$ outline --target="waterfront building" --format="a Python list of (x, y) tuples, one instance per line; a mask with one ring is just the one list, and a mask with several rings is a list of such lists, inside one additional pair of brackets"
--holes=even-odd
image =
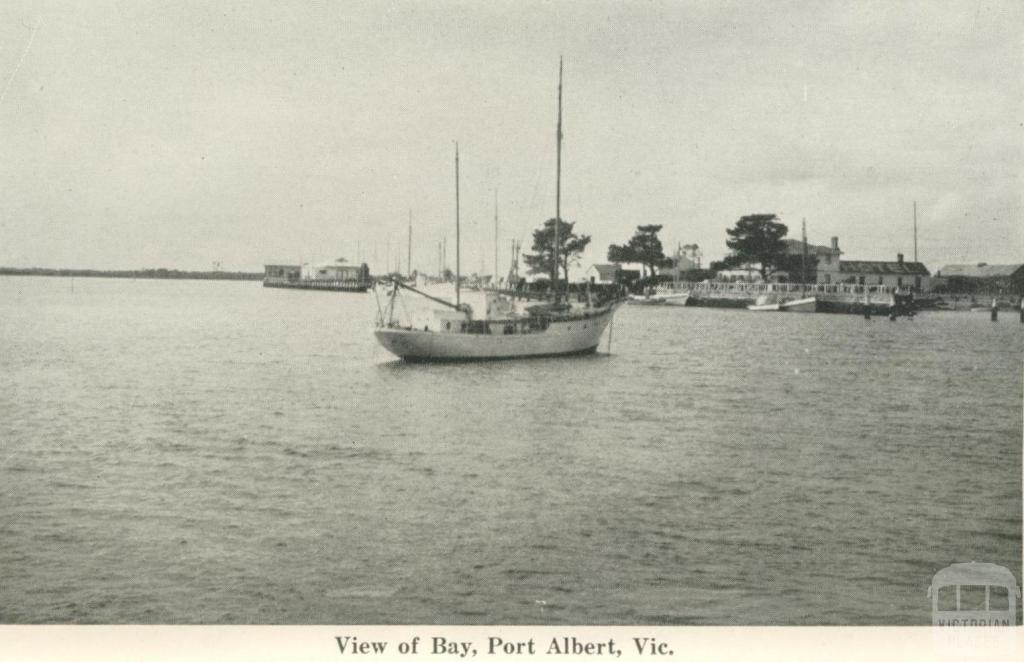
[[(910, 289), (920, 292), (927, 292), (932, 290), (932, 278), (928, 269), (922, 263), (905, 261), (903, 254), (898, 254), (895, 262), (880, 261), (842, 260), (839, 266), (840, 279), (832, 282), (872, 286), (883, 286)], [(817, 282), (831, 282), (827, 280)]]
[(264, 278), (265, 282), (280, 283), (294, 283), (300, 280), (302, 270), (299, 265), (266, 264), (265, 267)]
[(332, 263), (321, 265), (302, 264), (301, 268), (301, 278), (311, 280), (356, 281), (363, 279), (363, 268), (359, 265), (355, 265)]
[[(814, 270), (814, 278), (816, 283), (838, 283), (843, 281), (840, 275), (840, 267), (842, 252), (839, 247), (839, 240), (838, 236), (832, 236), (829, 246), (808, 245), (808, 253), (818, 259)], [(796, 255), (802, 253), (802, 242), (794, 240), (787, 240), (787, 253)]]
[(895, 261), (844, 260), (838, 245), (838, 237), (832, 237), (830, 247), (824, 253), (818, 253), (816, 280), (817, 284), (852, 284), (870, 286), (880, 286), (913, 289), (919, 292), (930, 292), (934, 283), (928, 268), (921, 262), (905, 261), (903, 253), (898, 253)]
[(946, 265), (935, 274), (947, 291), (957, 293), (1010, 293), (1024, 296), (1024, 264), (1020, 263), (1014, 264), (994, 265), (983, 262), (969, 265), (959, 264)]
[(594, 264), (589, 267), (586, 272), (586, 279), (597, 284), (614, 284), (617, 280), (620, 269), (619, 265), (615, 264)]
[(586, 271), (586, 280), (598, 284), (630, 283), (641, 278), (641, 272), (639, 268), (635, 269), (627, 269), (619, 264), (592, 264)]
[[(826, 262), (830, 264), (834, 261), (838, 261), (839, 257), (842, 253), (838, 247), (838, 237), (832, 237), (832, 242), (831, 246), (827, 246), (807, 244), (807, 254), (812, 257), (817, 257), (820, 262)], [(786, 249), (786, 254), (798, 256), (803, 254), (803, 242), (796, 239), (783, 239)]]
[(269, 287), (361, 292), (367, 290), (372, 282), (366, 265), (327, 264), (323, 266), (267, 264), (265, 267), (263, 285)]

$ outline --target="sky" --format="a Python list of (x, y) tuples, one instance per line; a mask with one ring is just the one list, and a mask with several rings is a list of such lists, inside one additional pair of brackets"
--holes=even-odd
[(29, 2), (7, 0), (0, 9), (0, 267), (153, 268), (259, 270), (268, 262), (367, 261), (375, 273), (405, 261), (411, 215), (414, 269), (437, 271), (439, 241), (447, 241), (448, 267), (455, 263), (455, 140), (460, 150), (462, 272), (494, 272), (496, 213), (498, 220), (498, 272), (507, 273), (512, 239), (529, 251), (531, 231), (555, 214), (555, 145), (559, 56), (564, 58), (562, 217), (593, 238), (579, 268), (605, 261), (608, 244), (626, 242), (639, 224), (661, 224), (665, 247), (697, 243), (708, 261), (725, 255), (725, 230), (747, 213), (776, 213), (797, 239), (804, 218), (810, 242), (824, 245), (836, 235), (847, 259), (890, 260), (913, 253), (913, 205), (917, 201), (918, 256), (933, 272), (948, 263), (1024, 262), (1024, 102), (1024, 5), (1017, 0), (917, 2), (454, 2)]

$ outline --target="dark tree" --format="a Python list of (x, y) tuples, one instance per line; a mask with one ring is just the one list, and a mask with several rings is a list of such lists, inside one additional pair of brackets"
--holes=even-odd
[(620, 246), (614, 244), (609, 246), (607, 257), (608, 261), (616, 264), (638, 262), (638, 260), (630, 245)]
[(661, 242), (657, 235), (663, 227), (662, 225), (641, 225), (625, 246), (609, 245), (608, 260), (615, 263), (632, 262), (638, 262), (642, 264), (644, 279), (648, 274), (646, 270), (650, 269), (650, 275), (654, 277), (657, 268), (666, 265), (666, 259)]
[(789, 282), (803, 282), (805, 267), (806, 265), (806, 282), (811, 283), (816, 282), (818, 259), (814, 254), (808, 254), (805, 265), (802, 254), (788, 254), (780, 258), (776, 266), (776, 271), (784, 271), (789, 274)]
[(726, 245), (734, 252), (723, 261), (730, 266), (758, 264), (762, 278), (767, 281), (771, 274), (778, 270), (786, 255), (786, 245), (782, 240), (788, 232), (787, 226), (778, 221), (778, 217), (773, 214), (756, 214), (741, 217), (734, 227), (726, 231), (729, 236)]
[[(558, 282), (558, 275), (555, 269), (553, 257), (554, 251), (555, 218), (546, 220), (542, 227), (533, 231), (533, 243), (532, 248), (535, 254), (524, 254), (523, 258), (531, 274), (547, 273), (553, 282)], [(589, 235), (576, 235), (573, 230), (574, 223), (562, 220), (558, 224), (559, 258), (558, 263), (562, 270), (567, 283), (569, 266), (578, 264), (580, 256), (592, 239)]]

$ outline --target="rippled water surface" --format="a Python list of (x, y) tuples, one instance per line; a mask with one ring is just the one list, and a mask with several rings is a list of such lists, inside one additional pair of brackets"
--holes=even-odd
[(374, 296), (264, 289), (257, 283), (6, 277), (0, 288), (0, 622), (328, 623), (911, 624), (931, 622), (927, 587), (934, 571), (955, 561), (986, 560), (1021, 572), (1022, 370), (1024, 326), (1010, 315), (993, 325), (985, 314), (933, 313), (894, 323), (851, 316), (756, 313), (730, 310), (623, 307), (614, 321), (612, 353), (579, 359), (420, 366), (393, 361), (371, 338)]

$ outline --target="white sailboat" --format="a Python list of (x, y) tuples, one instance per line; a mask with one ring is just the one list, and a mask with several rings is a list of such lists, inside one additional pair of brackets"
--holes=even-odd
[[(456, 143), (455, 164), (456, 192), (456, 258), (455, 303), (433, 296), (394, 280), (386, 309), (380, 310), (375, 337), (390, 352), (407, 361), (452, 361), (485, 360), (577, 355), (595, 352), (605, 329), (609, 324), (622, 300), (618, 299), (595, 303), (589, 296), (582, 302), (561, 302), (556, 290), (554, 301), (541, 303), (518, 300), (495, 291), (485, 291), (481, 315), (475, 316), (471, 307), (461, 301), (459, 243), (459, 172), (458, 147)], [(414, 292), (442, 306), (423, 324), (402, 323), (395, 319), (395, 300), (401, 289)], [(562, 66), (560, 61), (558, 96), (556, 191), (556, 208), (553, 249), (554, 273), (558, 274), (559, 248), (561, 152), (562, 130)]]

